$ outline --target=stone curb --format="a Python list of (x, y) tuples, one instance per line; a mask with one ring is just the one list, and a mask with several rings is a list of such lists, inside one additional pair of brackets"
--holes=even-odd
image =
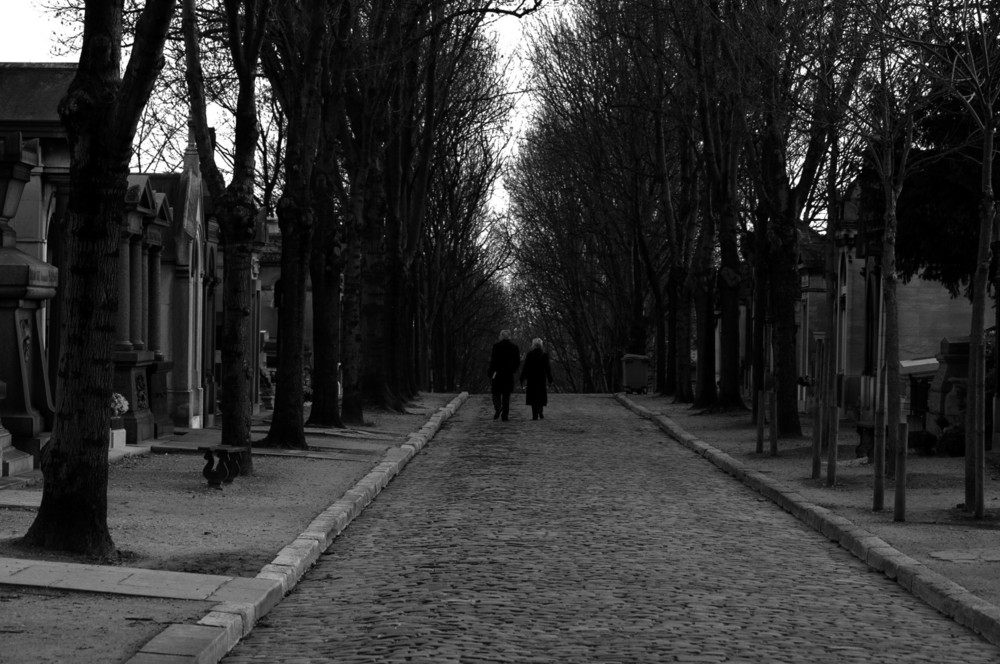
[(408, 435), (402, 446), (388, 449), (378, 464), (341, 497), (316, 517), (296, 539), (281, 550), (272, 562), (264, 566), (254, 579), (235, 579), (215, 593), (222, 602), (195, 624), (172, 624), (146, 644), (125, 664), (148, 664), (181, 663), (216, 664), (244, 637), (250, 633), (255, 623), (291, 591), (304, 574), (334, 540), (429, 441), (468, 398), (468, 392), (463, 392), (435, 413), (421, 429)]
[(657, 414), (635, 403), (619, 392), (613, 397), (629, 410), (653, 422), (670, 437), (767, 498), (800, 520), (850, 552), (873, 569), (883, 574), (929, 605), (958, 623), (969, 628), (994, 645), (1000, 646), (1000, 608), (975, 595), (962, 586), (896, 549), (869, 531), (827, 509), (809, 502), (801, 495), (773, 478), (744, 466), (730, 456), (691, 435), (666, 416)]

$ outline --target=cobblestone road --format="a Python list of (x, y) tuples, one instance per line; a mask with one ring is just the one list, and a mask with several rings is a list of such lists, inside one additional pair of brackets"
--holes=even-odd
[(629, 412), (608, 397), (555, 395), (545, 420), (533, 422), (519, 402), (510, 422), (493, 421), (488, 397), (472, 396), (434, 439), (342, 535), (299, 584), (223, 662), (227, 663), (398, 662), (901, 662), (999, 662), (999, 649), (944, 617), (692, 453), (671, 442), (653, 425)]

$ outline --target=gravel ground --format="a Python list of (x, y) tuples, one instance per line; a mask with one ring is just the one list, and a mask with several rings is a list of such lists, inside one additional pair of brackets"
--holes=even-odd
[[(109, 527), (118, 552), (115, 560), (102, 563), (152, 569), (252, 577), (319, 514), (350, 488), (378, 462), (381, 454), (361, 455), (354, 461), (255, 456), (253, 477), (241, 477), (221, 491), (208, 488), (201, 474), (202, 457), (190, 454), (158, 454), (149, 456), (128, 457), (112, 465), (109, 474)], [(0, 586), (0, 661), (20, 664), (58, 662), (105, 664), (124, 661), (171, 622), (195, 622), (209, 609), (209, 603), (106, 595), (55, 590)], [(455, 395), (426, 393), (407, 406), (406, 413), (369, 412), (369, 424), (361, 432), (399, 435), (386, 445), (398, 445)], [(0, 557), (94, 563), (84, 557), (27, 549), (17, 543), (35, 518), (34, 510), (0, 509)], [(41, 491), (41, 485), (27, 488)]]

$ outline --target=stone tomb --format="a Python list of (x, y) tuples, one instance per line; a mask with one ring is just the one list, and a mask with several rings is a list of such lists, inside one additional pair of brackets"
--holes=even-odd
[[(19, 132), (0, 133), (0, 345), (6, 352), (0, 353), (0, 375), (6, 382), (6, 395), (0, 405), (0, 417), (5, 428), (0, 434), (5, 440), (8, 431), (15, 448), (32, 460), (28, 469), (35, 464), (52, 428), (54, 413), (48, 379), (45, 349), (41, 342), (39, 320), (43, 304), (55, 295), (58, 281), (58, 269), (20, 250), (10, 221), (17, 211), (24, 186), (30, 179), (32, 168), (37, 165), (37, 142), (23, 142)], [(23, 458), (7, 448), (3, 453), (3, 475), (22, 472)], [(1, 439), (0, 447), (7, 447)]]

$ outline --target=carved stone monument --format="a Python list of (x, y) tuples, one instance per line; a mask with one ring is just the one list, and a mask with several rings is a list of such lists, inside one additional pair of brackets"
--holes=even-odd
[[(41, 449), (48, 440), (53, 424), (54, 415), (44, 347), (40, 341), (39, 318), (44, 302), (55, 295), (59, 271), (52, 266), (19, 250), (16, 245), (16, 235), (9, 222), (17, 211), (24, 185), (29, 181), (33, 167), (37, 165), (37, 148), (34, 142), (23, 143), (19, 133), (0, 133), (0, 350), (0, 379), (7, 383), (7, 396), (0, 404), (0, 423), (11, 434), (14, 447), (33, 457), (37, 466)], [(5, 451), (5, 468), (9, 465)]]

